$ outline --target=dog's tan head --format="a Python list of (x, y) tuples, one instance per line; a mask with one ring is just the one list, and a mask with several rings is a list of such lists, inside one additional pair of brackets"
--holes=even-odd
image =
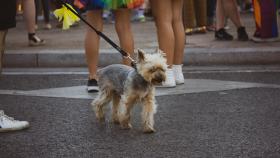
[(162, 83), (166, 78), (166, 74), (165, 74), (167, 67), (167, 65), (165, 55), (162, 51), (158, 50), (154, 53), (150, 54), (151, 53), (146, 53), (142, 50), (138, 49), (137, 54), (138, 54), (137, 65), (137, 70), (140, 75), (148, 82), (154, 85), (156, 85)]

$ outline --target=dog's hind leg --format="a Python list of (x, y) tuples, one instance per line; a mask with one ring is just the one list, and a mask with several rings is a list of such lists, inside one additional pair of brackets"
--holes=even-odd
[(112, 97), (110, 92), (104, 91), (100, 91), (97, 97), (91, 104), (94, 111), (95, 111), (96, 117), (99, 121), (105, 121), (104, 110), (104, 106), (106, 105), (111, 101)]
[(113, 99), (112, 114), (112, 119), (113, 123), (119, 124), (119, 106), (121, 97), (117, 94), (113, 94)]
[(144, 126), (143, 131), (146, 133), (150, 133), (155, 132), (153, 125), (154, 127), (154, 115), (156, 112), (156, 107), (154, 95), (150, 95), (152, 94), (148, 95), (148, 96), (144, 98), (143, 103), (142, 119), (143, 123), (143, 128)]

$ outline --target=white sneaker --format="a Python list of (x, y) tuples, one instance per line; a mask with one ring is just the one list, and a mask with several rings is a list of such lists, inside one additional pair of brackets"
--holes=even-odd
[(180, 84), (184, 84), (184, 76), (182, 72), (182, 65), (173, 65), (172, 69), (174, 74), (175, 81), (177, 85)]
[(257, 43), (268, 42), (276, 42), (280, 41), (280, 38), (279, 37), (265, 38), (253, 37), (255, 36), (251, 37), (251, 40)]
[(166, 80), (164, 82), (163, 81), (161, 85), (157, 86), (158, 87), (168, 87), (166, 88), (171, 87), (169, 88), (173, 87), (177, 87), (176, 86), (174, 75), (172, 69), (168, 68), (166, 71)]
[(45, 43), (45, 40), (41, 39), (36, 35), (33, 35), (29, 40), (29, 46), (40, 46), (45, 45), (46, 41)]
[(1, 109), (0, 111), (0, 132), (14, 131), (23, 129), (29, 127), (29, 122), (25, 121), (23, 121), (13, 120), (15, 119), (4, 114), (4, 113)]

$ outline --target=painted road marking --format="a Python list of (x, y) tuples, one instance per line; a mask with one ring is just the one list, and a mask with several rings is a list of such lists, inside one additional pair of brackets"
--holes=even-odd
[[(176, 86), (176, 88), (156, 88), (156, 96), (173, 95), (184, 94), (197, 93), (208, 92), (221, 91), (238, 89), (253, 88), (261, 87), (262, 88), (280, 88), (280, 85), (270, 84), (253, 83), (247, 82), (225, 81), (220, 80), (198, 79), (185, 79), (185, 84)], [(46, 97), (68, 98), (85, 99), (92, 99), (96, 97), (97, 93), (87, 93), (86, 86), (74, 86), (70, 87), (65, 87), (53, 88), (33, 90), (26, 91), (22, 90), (0, 90), (0, 94), (11, 95), (33, 96)]]

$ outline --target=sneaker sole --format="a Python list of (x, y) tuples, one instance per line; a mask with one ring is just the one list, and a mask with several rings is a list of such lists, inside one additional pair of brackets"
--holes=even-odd
[(175, 85), (157, 85), (154, 87), (159, 88), (175, 88), (177, 86)]
[(94, 92), (98, 92), (99, 90), (99, 88), (97, 87), (87, 87), (87, 90), (89, 93)]
[(45, 40), (44, 42), (38, 43), (31, 43), (30, 41), (29, 46), (33, 47), (38, 46), (42, 46), (46, 44)]
[(249, 37), (248, 39), (238, 39), (238, 41), (249, 41)]
[(223, 39), (215, 37), (216, 40), (219, 41), (232, 41), (234, 39)]
[(176, 85), (180, 85), (185, 83), (184, 82), (176, 82)]
[(0, 129), (0, 133), (3, 132), (16, 131), (22, 130), (27, 128), (31, 125), (28, 124), (28, 125), (22, 127), (14, 128), (10, 128)]
[(259, 38), (251, 37), (251, 40), (256, 43), (260, 43), (271, 42), (276, 42), (280, 41), (280, 38), (279, 37), (275, 38), (271, 38), (265, 39)]

